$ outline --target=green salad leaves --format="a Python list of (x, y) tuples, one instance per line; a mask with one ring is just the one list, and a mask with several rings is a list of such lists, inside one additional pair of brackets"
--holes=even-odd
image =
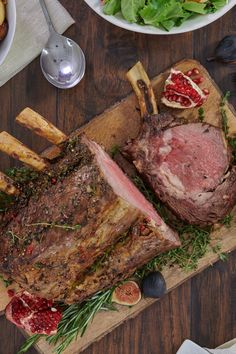
[(185, 21), (192, 16), (202, 14), (202, 15), (215, 12), (219, 9), (227, 4), (227, 0), (207, 0), (206, 2), (202, 3), (189, 0), (105, 0), (105, 4), (103, 8), (104, 13), (108, 15), (114, 15), (120, 12), (124, 18), (126, 20), (131, 23), (137, 23), (141, 25), (148, 24), (157, 27), (163, 28), (168, 31), (175, 26), (180, 26)]

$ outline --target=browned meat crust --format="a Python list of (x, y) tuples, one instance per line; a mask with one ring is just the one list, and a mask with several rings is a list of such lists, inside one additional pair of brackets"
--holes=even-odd
[[(26, 187), (17, 204), (5, 214), (1, 224), (0, 241), (0, 272), (10, 277), (21, 285), (24, 289), (43, 297), (67, 302), (67, 295), (87, 268), (91, 266), (100, 255), (114, 244), (139, 220), (144, 220), (149, 214), (144, 212), (133, 204), (129, 199), (120, 197), (119, 190), (110, 183), (108, 176), (101, 167), (104, 154), (100, 152), (99, 159), (92, 149), (89, 140), (83, 136), (64, 143), (62, 156), (52, 164), (51, 168), (40, 174), (39, 179)], [(160, 237), (161, 243), (166, 237), (167, 241), (162, 244), (165, 249), (179, 245), (178, 236), (162, 221), (158, 215), (154, 212), (157, 216), (158, 226), (150, 220), (151, 225), (154, 229), (155, 237)], [(114, 168), (110, 168), (110, 176), (114, 176)], [(148, 202), (144, 202), (144, 211)], [(135, 266), (131, 266), (132, 271)], [(111, 160), (108, 167), (112, 164)]]
[(84, 278), (78, 279), (74, 286), (73, 290), (67, 295), (67, 303), (81, 302), (95, 293), (100, 290), (112, 287), (114, 285), (118, 282), (128, 278), (133, 275), (136, 269), (139, 268), (161, 253), (181, 245), (178, 239), (174, 241), (167, 228), (159, 232), (154, 228), (147, 225), (144, 220), (139, 220), (132, 228), (129, 233), (128, 237), (121, 241), (106, 255), (91, 268), (91, 272), (84, 275)]

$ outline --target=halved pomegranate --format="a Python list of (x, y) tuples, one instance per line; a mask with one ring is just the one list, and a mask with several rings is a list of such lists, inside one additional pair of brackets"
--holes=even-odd
[(32, 295), (25, 291), (22, 291), (14, 296), (6, 308), (5, 311), (6, 318), (17, 326), (29, 332), (33, 333), (51, 335), (57, 333), (57, 327), (62, 317), (62, 313), (57, 307), (53, 306), (53, 302), (49, 300), (45, 299)]
[[(171, 72), (165, 83), (164, 90), (162, 94), (162, 103), (170, 107), (183, 109), (197, 107), (201, 106), (204, 102), (206, 100), (207, 96), (195, 82), (188, 76), (183, 73), (179, 70), (171, 69)], [(203, 80), (197, 80), (199, 81), (194, 80), (199, 83)]]

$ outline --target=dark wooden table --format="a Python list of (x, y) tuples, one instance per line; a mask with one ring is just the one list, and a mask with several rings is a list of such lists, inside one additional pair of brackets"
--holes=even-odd
[[(39, 60), (37, 59), (0, 89), (0, 105), (1, 109), (0, 130), (7, 130), (37, 152), (41, 151), (47, 146), (44, 141), (14, 123), (15, 116), (26, 106), (31, 107), (49, 119), (66, 133), (71, 132), (128, 94), (132, 90), (123, 75), (137, 60), (141, 60), (151, 77), (183, 58), (196, 58), (205, 66), (223, 91), (230, 90), (232, 94), (231, 101), (236, 107), (236, 84), (232, 79), (232, 75), (236, 70), (236, 65), (227, 65), (206, 62), (207, 56), (211, 56), (218, 41), (228, 34), (236, 34), (236, 7), (221, 19), (207, 27), (191, 33), (172, 36), (155, 36), (132, 33), (109, 24), (92, 12), (82, 0), (61, 0), (77, 22), (68, 31), (67, 35), (79, 42), (85, 53), (87, 60), (87, 70), (85, 78), (76, 88), (66, 91), (56, 89), (46, 82), (39, 68)], [(214, 347), (236, 336), (236, 252), (233, 252), (226, 263), (219, 262), (169, 294), (146, 310), (137, 317), (127, 322), (82, 353), (86, 354), (174, 354), (184, 339), (190, 338), (203, 346)], [(2, 317), (0, 321), (0, 354), (15, 354), (24, 339), (18, 330)], [(10, 161), (8, 157), (0, 154), (0, 170), (15, 165), (15, 161)], [(29, 353), (37, 353), (32, 349)]]

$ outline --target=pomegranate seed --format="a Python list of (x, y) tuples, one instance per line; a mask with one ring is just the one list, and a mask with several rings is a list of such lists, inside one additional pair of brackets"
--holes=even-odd
[(147, 223), (150, 223), (151, 222), (151, 218), (150, 217), (146, 217), (144, 221)]
[(12, 289), (8, 289), (7, 292), (9, 297), (13, 297), (15, 295), (15, 291)]
[(209, 90), (205, 88), (203, 89), (202, 90), (205, 95), (209, 95)]
[(51, 184), (55, 185), (57, 183), (57, 179), (53, 177), (51, 180)]
[(145, 226), (143, 225), (144, 224), (140, 225), (140, 230), (142, 233), (145, 229)]
[(188, 70), (185, 74), (186, 76), (191, 77), (193, 73), (193, 71), (192, 70)]
[(193, 79), (193, 82), (197, 84), (197, 85), (203, 82), (204, 80), (204, 78), (200, 76), (201, 77), (199, 77), (195, 79)]
[(192, 69), (193, 74), (198, 75), (199, 75), (200, 72), (199, 71), (197, 68), (193, 68), (195, 69)]
[(181, 103), (182, 101), (182, 97), (180, 96), (179, 95), (176, 101), (176, 102)]
[(26, 250), (26, 254), (29, 255), (31, 255), (34, 249), (34, 245), (32, 243), (28, 246), (27, 246)]
[(178, 96), (177, 95), (173, 95), (173, 101), (175, 101), (176, 103)]

